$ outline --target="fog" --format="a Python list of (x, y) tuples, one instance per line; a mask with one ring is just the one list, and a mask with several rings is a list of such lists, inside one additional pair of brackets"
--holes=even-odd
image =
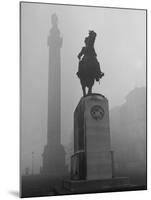
[(41, 154), (46, 143), (47, 133), (48, 76), (48, 60), (49, 62), (47, 41), (51, 24), (51, 17), (55, 12), (58, 17), (58, 24), (63, 40), (63, 45), (61, 51), (61, 140), (62, 144), (67, 145), (72, 137), (73, 131), (73, 112), (82, 94), (82, 92), (79, 80), (76, 76), (78, 65), (77, 55), (84, 44), (84, 39), (87, 35), (89, 30), (93, 30), (98, 34), (95, 43), (95, 47), (98, 59), (102, 70), (105, 74), (100, 84), (96, 83), (93, 89), (93, 92), (101, 93), (108, 98), (110, 109), (123, 104), (125, 100), (126, 95), (135, 88), (145, 86), (146, 82), (146, 44), (146, 27), (145, 19), (146, 21), (145, 11), (120, 9), (99, 8), (43, 4), (23, 3), (21, 9), (21, 136), (22, 174), (27, 166), (31, 173), (32, 157), (32, 152), (34, 152), (34, 172), (38, 173), (39, 169), (42, 164)]

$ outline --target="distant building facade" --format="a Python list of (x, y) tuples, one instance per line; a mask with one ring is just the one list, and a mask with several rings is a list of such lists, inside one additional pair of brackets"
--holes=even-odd
[(136, 88), (129, 93), (126, 97), (126, 101), (122, 106), (116, 107), (111, 110), (111, 115), (110, 119), (111, 127), (112, 147), (115, 152), (115, 156), (117, 167), (117, 173), (121, 173), (124, 175), (129, 173), (132, 177), (139, 179), (140, 183), (144, 184), (146, 180), (146, 87)]

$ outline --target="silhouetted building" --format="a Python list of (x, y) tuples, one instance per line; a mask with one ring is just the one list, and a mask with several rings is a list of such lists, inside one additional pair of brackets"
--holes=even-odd
[(60, 66), (61, 68), (61, 57), (60, 52), (62, 45), (62, 39), (60, 36), (60, 32), (58, 28), (58, 19), (55, 13), (51, 16), (52, 27), (50, 30), (50, 34), (48, 37), (49, 56), (48, 89), (48, 117), (47, 138), (47, 143), (44, 149), (43, 156), (43, 166), (41, 170), (41, 173), (46, 174), (62, 177), (60, 176), (64, 176), (67, 172), (67, 168), (65, 166), (65, 153), (64, 148), (61, 143), (61, 82), (61, 74), (60, 76), (61, 71)]
[(110, 122), (111, 126), (112, 145), (115, 152), (115, 157), (117, 165), (117, 171), (123, 174), (130, 174), (130, 176), (134, 176), (135, 184), (139, 182), (140, 184), (144, 184), (146, 180), (145, 181), (146, 167), (146, 88), (142, 87), (143, 88), (136, 88), (129, 93), (126, 97), (126, 101), (123, 105), (116, 107), (111, 110)]

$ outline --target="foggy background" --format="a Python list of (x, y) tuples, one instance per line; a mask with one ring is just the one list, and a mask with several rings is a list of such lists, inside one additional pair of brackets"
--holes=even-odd
[[(145, 11), (117, 9), (87, 7), (69, 6), (57, 5), (24, 3), (21, 12), (21, 101), (22, 105), (21, 110), (21, 159), (22, 164), (21, 168), (23, 174), (26, 167), (31, 169), (32, 161), (32, 152), (34, 152), (34, 172), (39, 174), (39, 169), (42, 164), (42, 159), (41, 155), (46, 141), (47, 131), (48, 71), (48, 47), (47, 43), (50, 27), (51, 29), (51, 15), (55, 13), (58, 17), (59, 23), (59, 29), (63, 38), (63, 45), (61, 51), (61, 131), (62, 143), (69, 151), (72, 142), (73, 128), (73, 112), (82, 95), (79, 79), (75, 76), (78, 69), (78, 62), (77, 55), (84, 44), (84, 39), (88, 34), (88, 30), (93, 30), (98, 34), (95, 43), (95, 48), (101, 68), (105, 75), (102, 79), (100, 85), (96, 83), (92, 92), (101, 93), (108, 98), (111, 113), (116, 113), (117, 121), (120, 117), (115, 110), (122, 107), (126, 102), (126, 96), (132, 91), (139, 90), (142, 95), (138, 95), (134, 92), (135, 100), (143, 100), (143, 110), (140, 115), (145, 123), (145, 100), (146, 96), (141, 90), (145, 91), (146, 81), (146, 45), (145, 47), (146, 34)], [(120, 126), (116, 121), (111, 124), (111, 132), (113, 143), (113, 147), (116, 142), (113, 133), (116, 132), (119, 138), (122, 132), (117, 133), (116, 131)], [(145, 141), (146, 126), (142, 124), (142, 133), (135, 136), (142, 139), (142, 134)], [(124, 123), (131, 115), (130, 111), (127, 116), (123, 111), (125, 118)], [(135, 111), (138, 110), (136, 106)], [(141, 102), (138, 106), (142, 104)]]

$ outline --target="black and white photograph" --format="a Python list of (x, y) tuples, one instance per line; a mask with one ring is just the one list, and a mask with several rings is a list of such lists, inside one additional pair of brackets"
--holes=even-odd
[(71, 5), (46, 3), (20, 2), (20, 193), (21, 197), (33, 197), (80, 194), (112, 192), (146, 190), (147, 186), (147, 90), (147, 9)]

